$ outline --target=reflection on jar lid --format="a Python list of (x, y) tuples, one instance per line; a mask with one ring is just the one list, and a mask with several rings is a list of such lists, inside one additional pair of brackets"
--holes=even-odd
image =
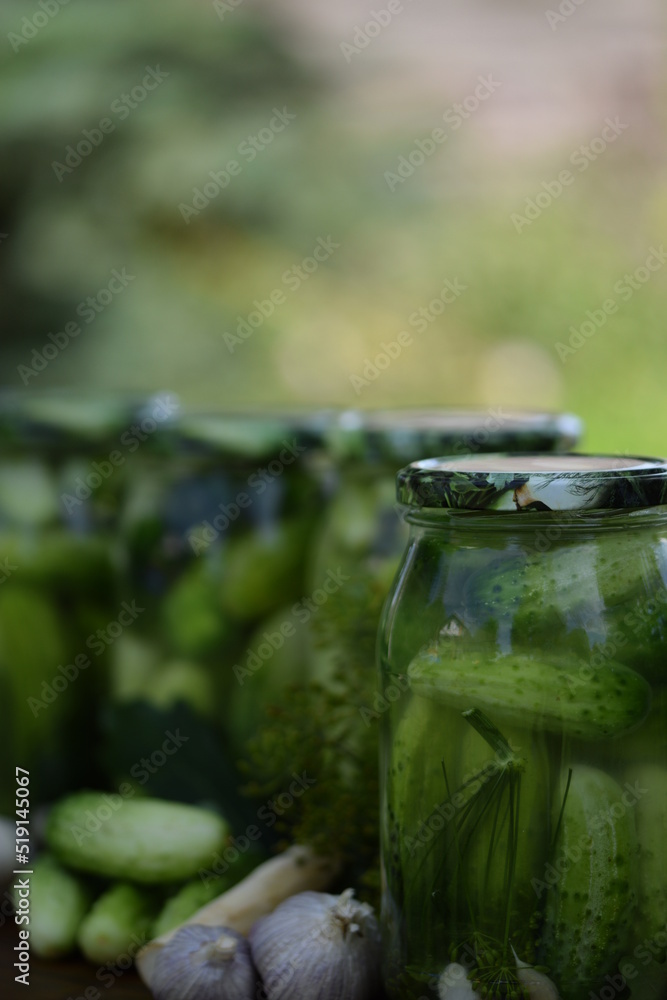
[(485, 454), (477, 456), (447, 456), (416, 461), (400, 471), (397, 478), (397, 496), (400, 503), (417, 508), (503, 511), (522, 511), (634, 509), (667, 503), (667, 462), (660, 459), (630, 456), (565, 454), (559, 455)]

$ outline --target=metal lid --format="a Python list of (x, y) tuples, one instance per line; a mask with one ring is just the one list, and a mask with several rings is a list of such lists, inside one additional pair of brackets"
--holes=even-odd
[(89, 392), (69, 389), (39, 390), (20, 390), (5, 388), (0, 390), (0, 450), (33, 448), (55, 450), (74, 447), (84, 449), (112, 440), (130, 426), (134, 416), (143, 404), (135, 398), (122, 393)]
[(190, 452), (220, 454), (238, 461), (263, 459), (274, 454), (288, 443), (303, 451), (322, 446), (327, 429), (333, 418), (329, 411), (295, 411), (267, 410), (212, 413), (192, 413), (184, 412), (171, 429), (171, 437), (178, 446)]
[(510, 411), (499, 407), (486, 410), (426, 409), (407, 409), (364, 411), (343, 411), (332, 423), (327, 435), (330, 452), (340, 460), (361, 460), (398, 466), (419, 456), (426, 457), (450, 454), (459, 455), (509, 451), (514, 452), (550, 452), (567, 451), (576, 445), (582, 433), (582, 422), (574, 415), (524, 411)]
[(415, 462), (400, 471), (397, 477), (397, 496), (400, 503), (414, 508), (484, 510), (500, 512), (567, 510), (635, 509), (667, 503), (667, 460), (630, 456), (588, 455), (568, 453), (563, 455), (488, 454), (490, 455), (433, 458)]

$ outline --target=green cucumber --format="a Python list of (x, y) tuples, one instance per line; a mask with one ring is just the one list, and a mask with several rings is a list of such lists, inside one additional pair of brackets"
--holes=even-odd
[(665, 661), (665, 650), (667, 646), (667, 591), (663, 589), (653, 591), (655, 596), (649, 597), (645, 594), (635, 598), (631, 601), (614, 609), (614, 618), (612, 622), (619, 648), (615, 654), (619, 660), (637, 670), (649, 679), (660, 682), (664, 679)]
[(634, 537), (626, 534), (613, 534), (584, 544), (553, 548), (540, 555), (515, 549), (485, 564), (467, 580), (464, 588), (465, 602), (474, 618), (497, 622), (506, 629), (515, 650), (556, 645), (568, 653), (588, 657), (591, 644), (602, 649), (617, 636), (626, 636), (615, 655), (616, 659), (646, 675), (647, 669), (659, 670), (667, 627), (667, 615), (664, 603), (648, 598), (665, 590), (658, 562), (659, 555), (646, 545), (638, 546)]
[(308, 632), (303, 623), (296, 619), (291, 606), (285, 606), (270, 617), (264, 619), (250, 638), (243, 656), (233, 665), (233, 678), (225, 705), (225, 727), (233, 749), (241, 756), (245, 751), (247, 742), (264, 722), (268, 706), (281, 704), (287, 696), (287, 689), (292, 685), (301, 685), (316, 679), (308, 676)]
[[(437, 953), (446, 925), (441, 892), (444, 870), (443, 838), (449, 840), (451, 810), (446, 809), (448, 794), (442, 766), (445, 760), (451, 789), (454, 793), (456, 778), (450, 776), (452, 756), (468, 725), (460, 714), (430, 700), (405, 694), (406, 703), (391, 743), (386, 799), (383, 809), (384, 864), (401, 918), (408, 929), (414, 928), (410, 946), (417, 960), (428, 962), (429, 956)], [(444, 908), (452, 897), (449, 893)]]
[(591, 741), (618, 736), (638, 726), (649, 712), (652, 690), (641, 676), (629, 668), (610, 662), (599, 669), (592, 669), (585, 661), (574, 658), (535, 659), (524, 653), (494, 657), (478, 653), (463, 654), (454, 659), (446, 653), (451, 647), (445, 643), (434, 645), (420, 652), (407, 669), (413, 692), (462, 711), (474, 707), (479, 707), (501, 725), (533, 726)]
[(184, 659), (166, 662), (159, 667), (142, 697), (152, 705), (161, 709), (168, 709), (179, 702), (184, 702), (197, 712), (203, 716), (214, 715), (216, 711), (215, 687), (212, 671), (199, 662)]
[(205, 905), (231, 888), (252, 871), (265, 858), (255, 851), (240, 855), (224, 874), (206, 879), (200, 877), (186, 883), (167, 899), (152, 927), (150, 938), (156, 938), (179, 926)]
[[(447, 787), (443, 773), (442, 760), (451, 771), (453, 753), (469, 727), (461, 715), (428, 698), (411, 697), (397, 726), (392, 743), (388, 790), (389, 802), (398, 827), (400, 848), (410, 854), (427, 840), (419, 835), (425, 833), (429, 818), (447, 798)], [(447, 771), (451, 789), (457, 787), (456, 778)]]
[(131, 630), (126, 630), (115, 641), (110, 651), (110, 694), (113, 701), (127, 701), (144, 697), (160, 667), (161, 659), (161, 651), (157, 643), (141, 635), (133, 634)]
[(635, 798), (636, 804), (634, 808), (639, 849), (638, 882), (639, 906), (635, 924), (635, 937), (637, 941), (654, 940), (658, 934), (664, 933), (667, 914), (667, 767), (657, 764), (649, 764), (627, 770), (625, 776), (627, 793)]
[(268, 615), (287, 600), (298, 597), (303, 581), (303, 566), (308, 540), (308, 526), (292, 519), (264, 531), (259, 530), (230, 538), (222, 555), (223, 565), (219, 595), (218, 615), (228, 615), (235, 620), (246, 622)]
[(88, 960), (99, 965), (116, 961), (125, 956), (132, 957), (140, 947), (149, 941), (149, 934), (157, 908), (157, 902), (152, 893), (144, 888), (125, 883), (118, 883), (111, 886), (97, 899), (79, 927), (77, 939), (81, 951)]
[(58, 520), (60, 512), (59, 500), (57, 486), (47, 465), (41, 461), (28, 458), (12, 460), (4, 458), (0, 470), (0, 522), (7, 521), (31, 527), (39, 527)]
[(12, 754), (27, 767), (35, 766), (36, 760), (47, 753), (53, 754), (55, 737), (76, 692), (68, 692), (66, 699), (47, 693), (48, 703), (44, 700), (45, 689), (57, 678), (61, 678), (58, 666), (65, 663), (68, 655), (66, 637), (63, 631), (63, 618), (50, 598), (39, 590), (10, 580), (0, 590), (0, 677), (6, 678), (6, 686), (11, 693), (10, 699), (3, 704), (0, 716), (4, 733), (13, 733)]
[(81, 792), (70, 796), (54, 806), (47, 822), (46, 839), (50, 848), (62, 862), (76, 869), (112, 878), (124, 878), (143, 883), (173, 882), (193, 877), (200, 867), (206, 866), (217, 852), (223, 849), (228, 835), (228, 824), (218, 815), (208, 810), (184, 804), (156, 799), (136, 799), (95, 792)]
[(221, 608), (218, 593), (220, 583), (214, 567), (201, 558), (187, 568), (164, 597), (161, 607), (162, 630), (168, 646), (174, 649), (178, 655), (188, 659), (203, 657), (220, 648), (229, 640), (231, 632), (229, 623)]
[(29, 926), (31, 947), (37, 955), (43, 958), (55, 958), (67, 954), (75, 947), (79, 927), (90, 905), (90, 893), (81, 878), (62, 868), (52, 856), (42, 854), (33, 864), (33, 870), (29, 880), (30, 918)]
[(570, 609), (602, 603), (607, 608), (625, 603), (637, 595), (647, 593), (647, 582), (662, 583), (655, 555), (647, 550), (647, 546), (639, 546), (633, 534), (618, 533), (579, 544), (553, 548), (543, 553), (532, 554), (521, 551), (510, 553), (489, 563), (467, 583), (468, 598), (474, 603), (509, 611), (521, 602), (532, 601), (538, 607), (556, 603), (558, 607)]
[[(615, 750), (614, 758), (622, 768), (635, 764), (644, 765), (657, 761), (667, 761), (667, 727), (664, 722), (667, 717), (667, 688), (663, 687), (656, 690), (653, 695), (650, 712), (641, 726), (622, 739)], [(609, 760), (608, 747), (600, 747), (601, 754), (607, 751), (604, 755), (605, 759), (600, 761), (600, 766), (606, 766)]]
[[(623, 801), (624, 790), (607, 772), (584, 765), (576, 765), (573, 770), (552, 862), (545, 870), (544, 880), (536, 890), (540, 895), (547, 886), (541, 960), (549, 969), (549, 976), (557, 984), (562, 1000), (587, 1000), (592, 990), (597, 995), (606, 975), (613, 972), (631, 940), (637, 905), (636, 877), (637, 849), (634, 808)], [(556, 806), (559, 816), (563, 798)]]

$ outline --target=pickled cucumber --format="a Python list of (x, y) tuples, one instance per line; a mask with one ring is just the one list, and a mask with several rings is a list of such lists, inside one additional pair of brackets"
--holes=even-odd
[(667, 767), (655, 763), (626, 770), (626, 788), (630, 787), (637, 799), (635, 809), (636, 830), (639, 848), (638, 875), (639, 906), (635, 922), (635, 937), (637, 941), (653, 940), (659, 932), (664, 932), (667, 915)]
[(651, 690), (647, 682), (636, 672), (619, 664), (606, 663), (604, 669), (595, 670), (584, 661), (573, 658), (533, 658), (526, 654), (491, 657), (473, 653), (452, 659), (447, 653), (449, 647), (435, 644), (418, 654), (408, 668), (409, 683), (416, 693), (461, 710), (476, 706), (502, 722), (524, 726), (541, 726), (551, 731), (593, 741), (621, 735), (640, 724), (650, 710)]
[(598, 990), (605, 975), (613, 972), (631, 940), (637, 908), (636, 874), (637, 870), (637, 840), (633, 805), (623, 800), (624, 789), (604, 771), (583, 765), (576, 765), (573, 770), (551, 868), (545, 870), (545, 881), (553, 872), (556, 876), (546, 894), (542, 960), (550, 969), (550, 976), (557, 985), (563, 1000), (588, 1000), (590, 992)]

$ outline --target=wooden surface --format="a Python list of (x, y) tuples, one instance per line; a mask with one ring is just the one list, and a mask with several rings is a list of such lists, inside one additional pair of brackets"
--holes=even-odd
[[(32, 956), (30, 982), (27, 988), (16, 983), (14, 978), (17, 970), (13, 969), (14, 956), (12, 950), (18, 941), (17, 928), (11, 917), (0, 928), (0, 1000), (152, 1000), (151, 995), (132, 968), (126, 971), (118, 978), (113, 978), (103, 970), (97, 979), (98, 968), (75, 956), (56, 962), (45, 962)], [(384, 996), (379, 994), (376, 1000), (384, 1000)]]
[[(120, 978), (111, 979), (109, 973), (101, 972), (101, 978), (96, 978), (97, 968), (74, 956), (57, 962), (46, 962), (33, 957), (31, 961), (30, 983), (28, 987), (17, 985), (14, 979), (16, 972), (13, 968), (14, 957), (12, 951), (18, 940), (17, 927), (10, 917), (0, 929), (0, 1000), (151, 1000), (151, 995), (133, 969), (126, 970)], [(379, 994), (377, 1000), (385, 1000)]]
[(0, 997), (4, 1000), (86, 1000), (150, 1000), (151, 995), (132, 968), (124, 972), (121, 977), (112, 979), (110, 974), (102, 972), (100, 978), (96, 978), (97, 968), (75, 957), (56, 962), (44, 962), (32, 956), (29, 987), (25, 987), (14, 982), (17, 971), (13, 967), (14, 957), (12, 949), (18, 942), (18, 928), (10, 917), (0, 929)]

